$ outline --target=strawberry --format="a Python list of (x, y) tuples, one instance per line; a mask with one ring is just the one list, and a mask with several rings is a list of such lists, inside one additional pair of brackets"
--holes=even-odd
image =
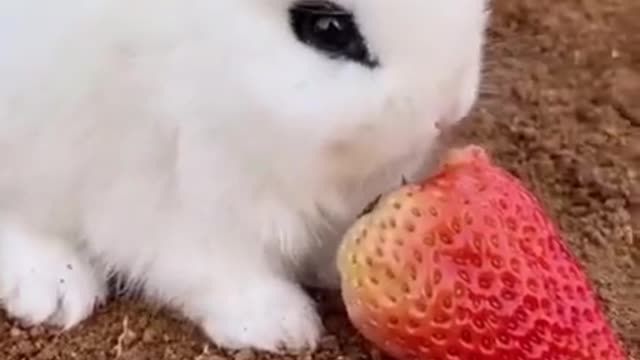
[(624, 360), (623, 351), (608, 323), (588, 279), (537, 200), (515, 177), (493, 164), (483, 149), (475, 145), (449, 152), (435, 175), (419, 183), (403, 185), (398, 189), (385, 195), (347, 231), (339, 250), (338, 266), (342, 279), (342, 293), (349, 317), (356, 328), (368, 339), (390, 355), (399, 359), (450, 360), (554, 360)]

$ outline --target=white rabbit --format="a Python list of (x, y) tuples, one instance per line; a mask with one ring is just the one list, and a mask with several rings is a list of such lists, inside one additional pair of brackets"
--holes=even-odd
[(480, 75), (486, 16), (484, 0), (58, 0), (0, 0), (0, 302), (9, 315), (30, 324), (44, 323), (69, 328), (86, 319), (105, 298), (107, 280), (115, 275), (125, 278), (129, 287), (141, 288), (149, 300), (170, 306), (201, 326), (214, 343), (227, 348), (251, 347), (268, 351), (313, 349), (322, 332), (321, 321), (300, 283), (317, 281), (330, 288), (338, 285), (332, 257), (341, 233), (370, 199), (422, 171), (438, 138), (438, 122), (455, 122), (465, 116), (475, 101)]

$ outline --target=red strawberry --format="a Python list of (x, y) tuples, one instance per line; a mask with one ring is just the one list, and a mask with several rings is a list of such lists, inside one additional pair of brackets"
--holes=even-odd
[(400, 359), (449, 360), (554, 360), (624, 360), (623, 352), (603, 313), (587, 278), (537, 201), (516, 178), (494, 165), (480, 147), (470, 146), (450, 153), (434, 176), (418, 184), (408, 184), (382, 197), (371, 211), (360, 218), (349, 230), (339, 251), (338, 267), (342, 277), (343, 297), (351, 320), (364, 336), (389, 354)]

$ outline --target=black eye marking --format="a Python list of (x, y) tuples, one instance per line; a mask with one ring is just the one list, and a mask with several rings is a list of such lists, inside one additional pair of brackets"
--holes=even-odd
[(319, 0), (302, 0), (290, 7), (289, 14), (292, 28), (298, 40), (326, 54), (332, 58), (339, 58), (351, 60), (362, 64), (373, 69), (379, 65), (378, 60), (370, 53), (365, 41), (354, 20), (353, 14), (341, 7), (329, 1)]

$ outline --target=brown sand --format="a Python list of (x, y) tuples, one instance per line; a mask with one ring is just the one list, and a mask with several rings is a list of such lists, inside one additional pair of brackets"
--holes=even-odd
[[(575, 253), (581, 259), (598, 290), (612, 323), (627, 347), (631, 360), (640, 360), (640, 0), (495, 0), (489, 46), (487, 76), (482, 99), (458, 138), (483, 144), (489, 148), (502, 164), (524, 180), (541, 198), (560, 226)], [(263, 354), (246, 351), (227, 353), (217, 350), (192, 326), (164, 312), (151, 310), (143, 304), (116, 302), (99, 311), (81, 326), (63, 335), (39, 328), (24, 330), (0, 316), (0, 360), (104, 359), (149, 360), (172, 359), (207, 360), (251, 360), (297, 358)], [(318, 297), (323, 306), (328, 333), (318, 352), (298, 357), (306, 359), (381, 359), (380, 354), (364, 343), (348, 324), (335, 294), (322, 294)]]

